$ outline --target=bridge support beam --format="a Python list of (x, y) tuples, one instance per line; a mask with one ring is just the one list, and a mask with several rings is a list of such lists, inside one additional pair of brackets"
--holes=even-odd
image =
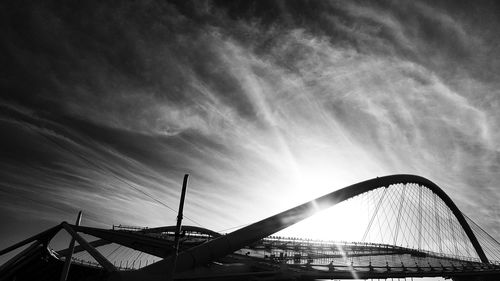
[[(74, 250), (75, 244), (75, 238), (72, 237), (68, 250), (66, 257), (65, 263), (60, 277), (60, 281), (66, 281), (69, 271)], [(80, 224), (82, 215), (82, 211), (79, 211), (75, 224), (77, 226), (81, 225)]]
[(9, 270), (10, 272), (12, 268), (12, 267), (19, 263), (21, 261), (27, 258), (28, 258), (34, 253), (41, 247), (41, 245), (40, 241), (36, 241), (31, 245), (27, 248), (22, 251), (8, 261), (0, 267), (0, 276), (5, 276)]
[(116, 272), (117, 270), (112, 263), (111, 263), (103, 256), (73, 229), (68, 223), (64, 222), (63, 221), (62, 225), (65, 230), (92, 256), (107, 272)]

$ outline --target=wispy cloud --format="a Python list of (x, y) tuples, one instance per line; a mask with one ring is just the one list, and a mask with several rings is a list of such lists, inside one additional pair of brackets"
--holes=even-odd
[[(495, 54), (493, 33), (479, 32), (486, 23), (475, 22), (482, 14), (462, 16), (460, 8), (450, 10), (424, 2), (315, 2), (255, 3), (254, 9), (197, 1), (177, 4), (159, 2), (127, 4), (112, 8), (106, 4), (86, 4), (82, 7), (40, 5), (3, 9), (3, 17), (8, 24), (1, 42), (7, 56), (1, 83), (5, 93), (0, 114), (0, 126), (6, 134), (2, 141), (2, 209), (8, 211), (5, 220), (12, 220), (16, 214), (45, 218), (55, 223), (83, 208), (92, 224), (105, 225), (116, 223), (143, 225), (172, 224), (176, 214), (150, 197), (155, 198), (176, 210), (182, 175), (189, 171), (191, 178), (185, 216), (215, 231), (251, 222), (337, 188), (376, 176), (395, 173), (411, 173), (426, 176), (450, 192), (463, 211), (486, 225), (491, 233), (500, 233), (494, 222), (498, 217), (496, 184), (499, 179), (499, 108), (497, 71), (500, 65), (498, 60), (484, 58)], [(498, 25), (498, 20), (491, 16), (489, 24)]]

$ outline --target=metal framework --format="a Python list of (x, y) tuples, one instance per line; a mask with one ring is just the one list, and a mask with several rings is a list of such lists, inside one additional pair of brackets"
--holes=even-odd
[[(430, 180), (414, 175), (392, 175), (364, 181), (330, 193), (225, 235), (201, 227), (182, 226), (186, 238), (181, 238), (179, 224), (175, 226), (152, 228), (130, 228), (118, 226), (110, 230), (79, 226), (79, 218), (74, 226), (64, 222), (57, 226), (0, 251), (1, 255), (31, 243), (33, 244), (0, 267), (0, 280), (21, 280), (32, 276), (21, 270), (44, 263), (32, 257), (45, 257), (46, 266), (62, 272), (60, 280), (79, 280), (78, 272), (96, 280), (128, 280), (203, 279), (240, 279), (265, 278), (276, 279), (355, 278), (397, 278), (407, 276), (445, 276), (457, 278), (461, 276), (489, 276), (498, 277), (500, 267), (490, 262), (468, 221), (446, 193)], [(398, 246), (364, 243), (329, 243), (287, 238), (268, 238), (273, 234), (311, 216), (317, 212), (349, 199), (376, 189), (385, 188), (376, 206), (375, 213), (379, 209), (383, 197), (391, 186), (410, 183), (427, 188), (435, 194), (434, 201), (439, 198), (451, 212), (460, 225), (480, 260), (475, 261), (442, 255), (420, 249), (421, 239), (419, 235), (418, 250)], [(114, 264), (108, 259), (120, 248), (126, 248), (137, 252), (136, 260), (142, 255), (150, 255), (158, 258), (154, 262), (132, 267)], [(48, 249), (48, 242), (63, 228), (79, 245), (75, 247), (73, 241), (68, 249), (57, 252)], [(394, 244), (397, 240), (399, 223), (403, 215), (402, 210), (406, 192), (404, 188), (395, 207), (397, 225)], [(77, 264), (73, 254), (87, 252), (97, 263), (84, 266)], [(83, 233), (99, 238), (89, 243), (77, 233)], [(105, 255), (98, 250), (111, 245), (117, 245), (114, 250)], [(418, 210), (420, 223), (417, 231), (422, 232), (422, 211)], [(364, 237), (373, 223), (372, 216)], [(436, 216), (438, 233), (441, 222)], [(418, 195), (418, 203), (422, 201), (422, 191)], [(399, 256), (399, 264), (395, 262), (394, 256)], [(381, 263), (382, 259), (373, 257), (385, 257), (385, 263)], [(476, 232), (479, 227), (472, 222)], [(331, 261), (325, 267), (325, 261)], [(228, 266), (237, 264), (245, 266)]]
[[(427, 179), (419, 176), (411, 175), (393, 175), (377, 178), (361, 182), (330, 193), (293, 208), (260, 221), (196, 247), (190, 249), (178, 255), (177, 266), (177, 271), (187, 270), (207, 263), (227, 255), (247, 245), (271, 235), (304, 219), (311, 216), (318, 211), (328, 208), (350, 198), (377, 188), (384, 187), (400, 183), (414, 183), (427, 187), (443, 200), (453, 213), (466, 233), (482, 262), (488, 263), (488, 259), (467, 222), (461, 212), (446, 193), (434, 183)], [(162, 274), (171, 262), (171, 257), (143, 269), (149, 274)]]

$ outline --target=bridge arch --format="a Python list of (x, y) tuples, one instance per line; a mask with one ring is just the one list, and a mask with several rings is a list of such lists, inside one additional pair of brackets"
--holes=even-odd
[[(460, 224), (482, 262), (487, 263), (489, 262), (482, 248), (468, 223), (462, 213), (451, 199), (441, 188), (431, 181), (423, 177), (406, 174), (400, 174), (374, 178), (335, 191), (250, 225), (223, 236), (217, 238), (201, 245), (190, 249), (178, 255), (176, 271), (183, 271), (206, 263), (229, 254), (265, 237), (269, 236), (300, 221), (309, 217), (319, 211), (333, 206), (352, 197), (383, 187), (387, 188), (392, 185), (399, 184), (417, 184), (427, 188), (439, 197), (451, 211)], [(142, 270), (150, 274), (159, 274), (165, 270), (167, 264), (173, 263), (168, 257), (167, 259), (144, 268)]]

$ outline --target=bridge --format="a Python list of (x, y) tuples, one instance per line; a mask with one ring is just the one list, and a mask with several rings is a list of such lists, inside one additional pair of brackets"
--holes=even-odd
[[(117, 225), (110, 229), (93, 228), (80, 225), (80, 215), (75, 224), (64, 222), (45, 231), (0, 251), (0, 255), (16, 252), (14, 256), (0, 267), (0, 280), (200, 280), (305, 280), (328, 279), (379, 279), (413, 277), (443, 277), (455, 280), (500, 280), (500, 243), (459, 210), (449, 196), (437, 185), (425, 178), (413, 175), (393, 175), (364, 181), (330, 193), (303, 204), (226, 234), (195, 226), (183, 226), (180, 233), (177, 226), (146, 228)], [(276, 233), (334, 205), (347, 204), (351, 201), (362, 203), (369, 213), (364, 230), (358, 241), (335, 241), (276, 236)], [(60, 250), (52, 249), (50, 242), (60, 230), (67, 232), (72, 239), (68, 248)]]

